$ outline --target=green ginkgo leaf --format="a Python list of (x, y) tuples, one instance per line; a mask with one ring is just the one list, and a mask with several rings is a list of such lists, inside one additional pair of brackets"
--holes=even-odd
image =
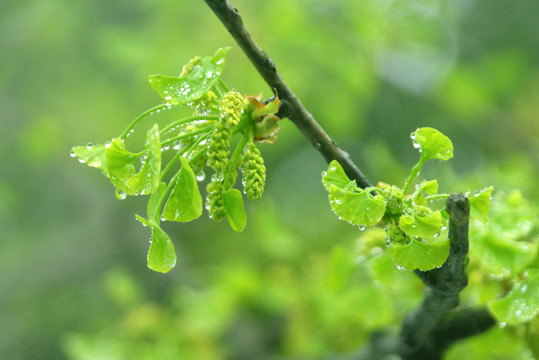
[(149, 198), (147, 205), (147, 213), (148, 219), (151, 219), (153, 221), (159, 221), (158, 211), (159, 213), (159, 207), (162, 203), (160, 202), (161, 198), (165, 195), (165, 193), (167, 186), (166, 182), (161, 182), (157, 191), (153, 192)]
[(421, 242), (412, 237), (410, 243), (404, 245), (392, 243), (388, 246), (388, 251), (395, 265), (410, 270), (414, 270), (418, 269), (422, 271), (427, 271), (442, 266), (446, 260), (449, 254), (449, 239), (432, 243)]
[(535, 261), (539, 250), (536, 244), (523, 241), (515, 241), (506, 237), (499, 236), (492, 231), (482, 235), (478, 234), (470, 238), (470, 251), (480, 262), (483, 267), (494, 275), (505, 277), (517, 275)]
[(400, 217), (399, 221), (399, 225), (400, 229), (410, 236), (414, 236), (424, 238), (429, 238), (434, 236), (439, 233), (442, 227), (442, 217), (440, 211), (430, 211), (424, 215), (420, 215), (415, 212), (411, 215), (404, 215)]
[(151, 194), (159, 188), (161, 171), (161, 148), (159, 134), (159, 128), (157, 124), (156, 124), (147, 132), (146, 146), (147, 152), (144, 164), (138, 173), (125, 181), (127, 189), (126, 193), (129, 195), (141, 194), (139, 195), (147, 195)]
[(159, 272), (166, 273), (176, 266), (176, 256), (173, 244), (169, 237), (158, 225), (143, 218), (136, 214), (136, 218), (144, 225), (151, 228), (151, 239), (147, 259), (147, 265), (149, 269)]
[(449, 138), (434, 128), (424, 127), (416, 130), (411, 136), (415, 147), (419, 148), (421, 153), (421, 163), (431, 159), (448, 160), (453, 157), (453, 144)]
[(348, 177), (344, 171), (343, 167), (335, 160), (333, 160), (329, 163), (327, 171), (322, 172), (322, 182), (327, 191), (331, 190), (330, 189), (331, 185), (335, 185), (339, 188), (343, 189), (352, 181)]
[(149, 76), (149, 82), (153, 89), (156, 91), (166, 104), (175, 105), (182, 105), (199, 99), (207, 93), (214, 86), (222, 72), (224, 67), (226, 54), (230, 48), (219, 48), (212, 57), (206, 57), (201, 59), (201, 63), (193, 66), (188, 73), (180, 77), (174, 77), (157, 74)]
[(105, 154), (106, 150), (106, 145), (89, 145), (87, 146), (73, 147), (72, 151), (80, 160), (84, 161), (87, 165), (92, 167), (99, 168), (104, 174), (108, 174), (108, 167), (106, 158)]
[(240, 232), (244, 230), (246, 223), (247, 217), (244, 208), (242, 196), (240, 191), (236, 189), (231, 189), (223, 193), (223, 203), (224, 207), (230, 226), (236, 231)]
[(331, 184), (329, 191), (329, 202), (334, 212), (342, 219), (358, 226), (370, 226), (376, 224), (381, 220), (385, 213), (386, 206), (384, 197), (378, 194), (374, 195), (367, 191), (363, 190), (356, 192), (345, 190), (340, 188), (335, 185)]
[(182, 167), (180, 169), (177, 182), (164, 207), (163, 216), (165, 220), (183, 222), (189, 222), (201, 216), (202, 212), (202, 199), (194, 172), (187, 161), (184, 157), (180, 157)]
[(492, 185), (470, 196), (468, 196), (470, 205), (471, 215), (473, 216), (485, 224), (487, 222), (487, 218), (490, 207), (491, 194), (494, 188)]
[(124, 142), (119, 138), (114, 138), (111, 143), (110, 146), (106, 149), (105, 154), (107, 165), (109, 172), (109, 178), (114, 185), (120, 190), (126, 192), (130, 191), (124, 183), (134, 175), (136, 171), (134, 163), (139, 158), (134, 154), (126, 150)]
[(528, 321), (534, 318), (539, 312), (539, 269), (527, 269), (528, 278), (516, 284), (509, 294), (503, 298), (490, 301), (488, 307), (490, 311), (498, 321), (513, 325), (517, 325)]

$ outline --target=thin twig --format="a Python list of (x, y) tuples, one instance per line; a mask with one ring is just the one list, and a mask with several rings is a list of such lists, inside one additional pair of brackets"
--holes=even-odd
[(281, 107), (278, 116), (289, 118), (312, 144), (323, 156), (328, 163), (332, 160), (337, 160), (341, 165), (350, 179), (355, 180), (358, 186), (364, 188), (372, 186), (351, 159), (348, 153), (338, 147), (335, 141), (331, 139), (314, 118), (305, 108), (298, 98), (285, 82), (271, 59), (255, 42), (245, 27), (237, 10), (227, 0), (204, 0), (220, 20), (267, 83), (281, 101)]

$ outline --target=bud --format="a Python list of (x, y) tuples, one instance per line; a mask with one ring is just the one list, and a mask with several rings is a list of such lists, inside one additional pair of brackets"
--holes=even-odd
[(386, 228), (386, 230), (389, 242), (397, 244), (405, 244), (407, 243), (405, 234), (402, 231), (397, 225), (391, 222)]
[(391, 186), (384, 184), (385, 186), (381, 187), (382, 193), (386, 200), (386, 204), (387, 212), (392, 215), (401, 215), (405, 208), (405, 199), (403, 191), (399, 188), (395, 186)]

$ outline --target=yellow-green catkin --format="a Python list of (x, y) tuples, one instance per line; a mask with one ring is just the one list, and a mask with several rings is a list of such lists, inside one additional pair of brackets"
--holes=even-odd
[(212, 133), (209, 138), (208, 149), (208, 165), (212, 167), (218, 173), (223, 173), (227, 166), (230, 153), (229, 147), (230, 147), (231, 132), (222, 121), (217, 121), (214, 129)]
[(244, 109), (247, 103), (246, 99), (239, 93), (235, 91), (231, 91), (224, 94), (219, 104), (219, 109), (220, 115), (223, 120), (228, 128), (233, 129), (239, 122)]
[(243, 177), (242, 181), (244, 186), (244, 192), (250, 200), (256, 200), (261, 198), (263, 193), (266, 179), (266, 170), (263, 159), (258, 149), (254, 143), (249, 143), (244, 152), (242, 168)]
[(217, 99), (218, 99), (214, 92), (210, 91), (209, 91), (203, 95), (200, 99), (194, 102), (194, 106), (200, 109), (210, 109), (215, 105), (217, 105)]
[(180, 77), (186, 76), (187, 75), (192, 71), (195, 66), (202, 64), (202, 60), (201, 57), (198, 56), (191, 59), (188, 64), (184, 65), (182, 69), (182, 74), (181, 72)]
[(220, 119), (216, 122), (215, 127), (209, 139), (208, 150), (208, 165), (214, 168), (217, 173), (223, 173), (228, 164), (228, 158), (230, 154), (230, 141), (233, 128), (239, 123), (241, 115), (246, 104), (246, 100), (237, 92), (231, 91), (223, 95), (219, 103)]
[(222, 194), (223, 192), (223, 185), (222, 181), (217, 180), (213, 180), (208, 184), (206, 188), (207, 194), (205, 206), (208, 212), (211, 219), (217, 222), (221, 220), (226, 217), (226, 213), (224, 207)]

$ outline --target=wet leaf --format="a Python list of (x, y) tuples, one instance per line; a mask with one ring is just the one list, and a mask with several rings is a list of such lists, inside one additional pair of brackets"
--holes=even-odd
[(159, 129), (157, 123), (147, 132), (146, 146), (147, 152), (145, 161), (139, 173), (126, 180), (125, 184), (129, 190), (125, 192), (129, 195), (139, 194), (144, 195), (148, 195), (159, 189), (161, 170), (161, 148), (159, 134)]
[(474, 256), (478, 258), (484, 268), (497, 276), (509, 277), (519, 274), (533, 262), (539, 252), (536, 244), (522, 241), (516, 241), (503, 237), (499, 236), (493, 232), (489, 232), (483, 235), (470, 236), (470, 251)]
[(161, 182), (159, 187), (158, 190), (151, 194), (147, 204), (147, 215), (149, 219), (156, 220), (155, 217), (156, 215), (159, 211), (158, 207), (160, 198), (164, 195), (167, 185), (166, 183), (162, 182)]
[(453, 144), (449, 138), (434, 128), (426, 127), (417, 129), (412, 135), (412, 138), (414, 142), (414, 146), (419, 148), (421, 152), (421, 163), (431, 159), (448, 160), (453, 157)]
[(517, 325), (528, 321), (535, 317), (539, 312), (539, 269), (529, 269), (527, 279), (517, 283), (509, 294), (503, 298), (490, 301), (488, 304), (488, 308), (498, 321), (513, 325)]
[(116, 187), (124, 192), (129, 192), (129, 190), (125, 184), (125, 182), (135, 174), (135, 168), (134, 164), (138, 157), (125, 149), (125, 145), (119, 137), (112, 140), (110, 147), (106, 148), (105, 155), (109, 172), (109, 178)]
[(223, 203), (230, 225), (234, 230), (239, 232), (243, 231), (246, 225), (246, 214), (244, 208), (243, 202), (242, 195), (240, 191), (236, 189), (231, 189), (223, 193)]
[(156, 91), (166, 104), (175, 105), (185, 104), (196, 100), (200, 98), (210, 90), (215, 84), (222, 72), (224, 67), (226, 54), (230, 48), (220, 48), (213, 56), (202, 58), (200, 64), (194, 65), (188, 73), (181, 77), (174, 77), (157, 74), (149, 76), (149, 82), (153, 89)]
[(386, 206), (384, 197), (380, 195), (373, 195), (368, 191), (362, 190), (359, 192), (354, 192), (342, 189), (331, 183), (329, 191), (330, 192), (329, 199), (330, 204), (335, 213), (342, 219), (358, 226), (369, 226), (378, 223), (384, 215)]
[(388, 251), (395, 265), (410, 270), (414, 270), (418, 269), (422, 271), (427, 271), (442, 266), (449, 254), (449, 240), (447, 239), (443, 241), (431, 243), (425, 243), (412, 238), (411, 243), (404, 245), (391, 243), (388, 247)]
[(490, 207), (491, 194), (494, 188), (491, 186), (484, 189), (479, 192), (472, 195), (468, 196), (470, 205), (471, 215), (473, 216), (483, 223), (487, 223), (487, 218)]
[(148, 268), (155, 271), (165, 273), (175, 267), (176, 261), (176, 256), (173, 244), (169, 237), (158, 225), (143, 218), (136, 214), (136, 218), (144, 225), (150, 227), (151, 231), (151, 236), (150, 247), (148, 252), (147, 263)]
[(106, 157), (105, 155), (106, 147), (105, 145), (96, 145), (94, 146), (87, 146), (73, 147), (72, 150), (75, 155), (80, 159), (84, 161), (87, 165), (93, 167), (98, 168), (106, 174), (108, 173), (108, 169)]
[(422, 216), (415, 212), (411, 215), (404, 215), (400, 217), (399, 221), (399, 225), (400, 229), (410, 236), (414, 236), (424, 238), (429, 238), (434, 236), (439, 233), (442, 227), (442, 217), (440, 211), (429, 211), (426, 215)]
[(331, 185), (334, 185), (339, 188), (344, 189), (351, 181), (347, 176), (342, 167), (336, 160), (332, 160), (329, 164), (327, 171), (322, 172), (322, 182), (327, 191), (331, 190), (330, 189)]
[(189, 222), (201, 216), (202, 212), (202, 199), (194, 172), (185, 158), (181, 157), (180, 158), (182, 166), (180, 170), (177, 182), (164, 207), (163, 216), (165, 220), (184, 222)]

